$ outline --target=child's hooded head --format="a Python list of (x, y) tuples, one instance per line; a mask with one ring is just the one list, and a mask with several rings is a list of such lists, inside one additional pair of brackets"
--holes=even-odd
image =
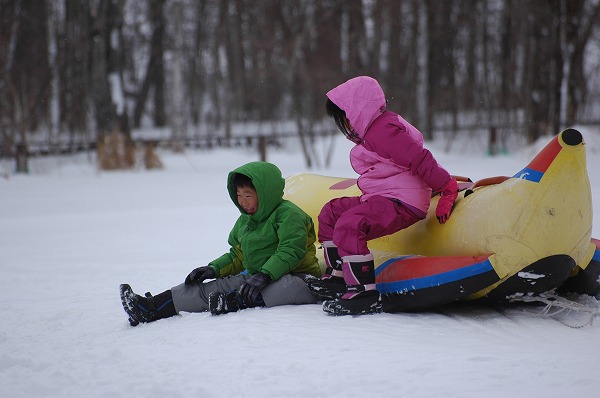
[(227, 187), (231, 198), (242, 214), (247, 214), (257, 221), (264, 219), (280, 204), (283, 199), (283, 191), (285, 182), (278, 167), (273, 164), (266, 162), (251, 162), (237, 168), (229, 173)]
[(367, 76), (360, 76), (351, 79), (341, 84), (329, 91), (326, 95), (331, 103), (328, 102), (326, 106), (328, 114), (333, 117), (338, 127), (349, 139), (356, 143), (361, 142), (369, 127), (376, 118), (386, 110), (386, 102), (384, 93), (377, 80)]

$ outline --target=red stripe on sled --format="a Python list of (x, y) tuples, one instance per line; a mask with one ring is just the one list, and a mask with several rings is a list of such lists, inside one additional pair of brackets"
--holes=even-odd
[(533, 159), (527, 167), (528, 168), (538, 171), (543, 172), (547, 171), (548, 167), (554, 160), (557, 155), (561, 150), (561, 146), (558, 140), (558, 135)]
[(469, 266), (478, 263), (485, 261), (489, 256), (468, 256), (446, 257), (405, 257), (397, 260), (389, 264), (378, 275), (377, 279), (378, 283), (388, 281), (396, 281), (407, 280), (435, 275)]

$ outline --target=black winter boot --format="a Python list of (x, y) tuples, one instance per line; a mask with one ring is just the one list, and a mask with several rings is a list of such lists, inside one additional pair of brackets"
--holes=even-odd
[(220, 315), (236, 311), (247, 308), (237, 291), (232, 291), (228, 293), (216, 291), (210, 293), (208, 300), (209, 304), (209, 309), (212, 315)]
[(260, 307), (264, 307), (265, 303), (260, 293), (253, 304), (249, 306), (246, 304), (239, 294), (237, 290), (226, 293), (217, 291), (210, 293), (208, 298), (209, 310), (212, 315), (220, 315), (248, 308)]
[(381, 296), (376, 289), (374, 270), (374, 262), (372, 254), (366, 255), (356, 255), (344, 257), (342, 267), (347, 290), (341, 297), (323, 302), (323, 310), (334, 315), (358, 315), (380, 313), (382, 312), (382, 305)]
[(307, 281), (309, 289), (323, 300), (334, 299), (342, 296), (346, 291), (346, 284), (343, 278), (342, 263), (337, 246), (331, 241), (326, 241), (322, 244), (324, 251), (324, 258), (326, 265), (325, 273), (321, 278)]
[(156, 296), (152, 296), (149, 292), (143, 297), (134, 293), (128, 284), (122, 284), (120, 287), (120, 295), (123, 307), (129, 318), (130, 326), (137, 326), (140, 322), (145, 323), (155, 321), (159, 319), (170, 317), (176, 315), (176, 311), (173, 303), (171, 291), (168, 290)]

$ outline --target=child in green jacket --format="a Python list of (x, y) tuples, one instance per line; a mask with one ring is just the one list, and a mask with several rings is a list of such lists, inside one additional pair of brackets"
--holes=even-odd
[(229, 235), (230, 250), (207, 265), (195, 269), (186, 277), (185, 282), (155, 296), (148, 293), (143, 297), (134, 293), (128, 284), (119, 285), (122, 304), (132, 326), (172, 316), (182, 311), (189, 312), (210, 311), (214, 316), (250, 307), (316, 303), (317, 299), (306, 285), (305, 278), (320, 277), (321, 271), (316, 257), (314, 224), (310, 216), (290, 201), (283, 199), (284, 180), (278, 167), (268, 162), (252, 162), (229, 172), (227, 186), (230, 197), (241, 213)]

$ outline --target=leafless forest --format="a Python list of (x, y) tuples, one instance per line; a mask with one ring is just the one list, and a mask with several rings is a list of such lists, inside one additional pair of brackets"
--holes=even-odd
[(0, 156), (13, 156), (17, 150), (32, 152), (41, 142), (49, 151), (94, 144), (103, 134), (119, 131), (127, 137), (138, 127), (167, 131), (169, 141), (186, 145), (211, 138), (228, 139), (236, 134), (236, 125), (251, 136), (259, 125), (277, 126), (269, 134), (300, 135), (307, 162), (311, 162), (310, 141), (323, 132), (325, 91), (356, 75), (370, 75), (381, 81), (391, 108), (419, 127), (428, 139), (441, 132), (488, 131), (492, 128), (525, 136), (527, 141), (576, 123), (600, 123), (600, 0), (147, 0), (0, 0)]

